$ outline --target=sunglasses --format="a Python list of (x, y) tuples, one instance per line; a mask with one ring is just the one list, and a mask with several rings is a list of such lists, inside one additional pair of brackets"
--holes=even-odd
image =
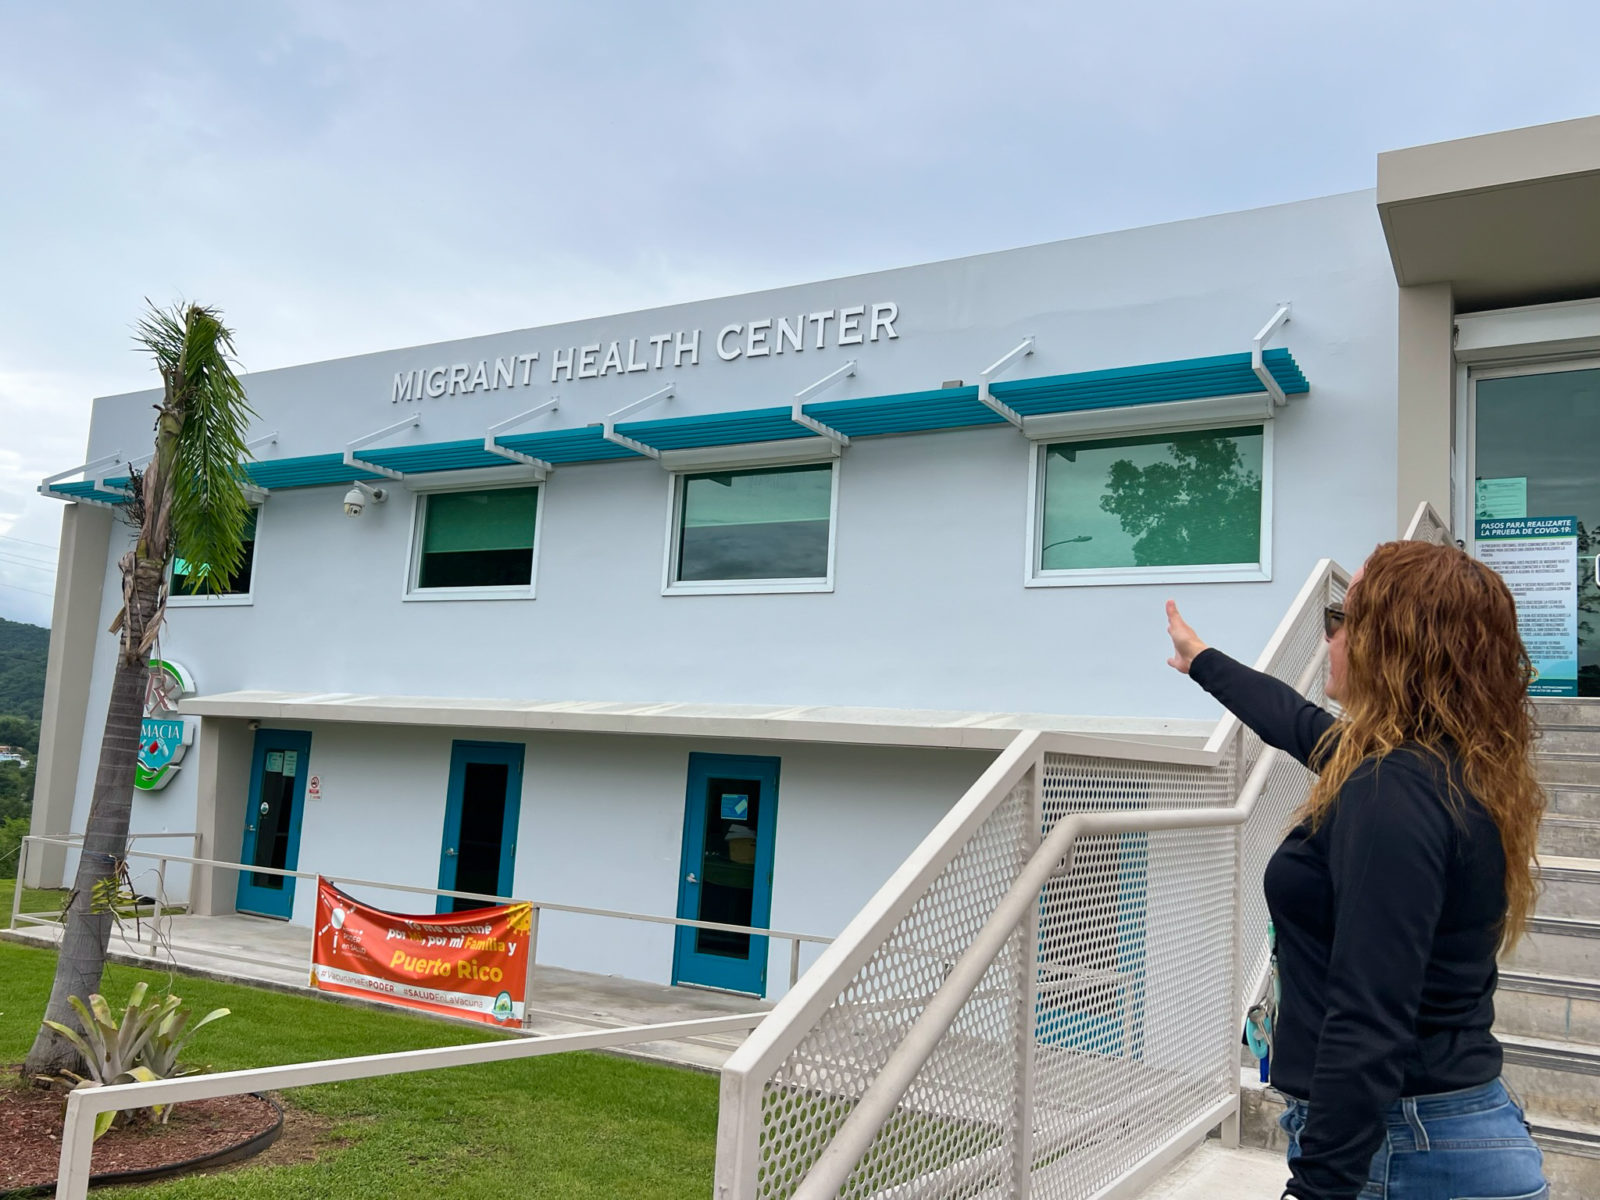
[(1331, 640), (1345, 624), (1346, 615), (1342, 605), (1326, 605), (1323, 611), (1323, 622), (1325, 637)]

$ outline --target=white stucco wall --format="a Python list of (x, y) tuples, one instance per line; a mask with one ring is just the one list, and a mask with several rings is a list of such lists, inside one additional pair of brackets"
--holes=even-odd
[[(1257, 653), (1315, 561), (1327, 555), (1352, 564), (1391, 532), (1395, 473), (1395, 289), (1370, 193), (1354, 194), (647, 312), (253, 374), (246, 379), (260, 432), (278, 431), (273, 457), (331, 452), (417, 409), (423, 419), (411, 442), (467, 438), (558, 393), (559, 414), (533, 429), (582, 426), (672, 381), (679, 395), (641, 418), (772, 407), (854, 356), (859, 371), (822, 398), (881, 395), (967, 381), (1027, 335), (1038, 348), (1008, 379), (1239, 352), (1280, 301), (1293, 301), (1293, 319), (1281, 336), (1312, 384), (1273, 421), (1272, 580), (1258, 583), (1024, 588), (1031, 445), (1007, 426), (854, 441), (840, 465), (834, 591), (814, 594), (662, 596), (669, 478), (657, 463), (640, 460), (559, 467), (544, 489), (536, 600), (405, 602), (414, 497), (402, 483), (357, 521), (342, 516), (343, 486), (275, 492), (260, 511), (252, 604), (173, 609), (161, 649), (192, 669), (202, 694), (251, 689), (523, 698), (842, 705), (1044, 712), (1088, 716), (1213, 718), (1217, 708), (1167, 667), (1162, 600), (1173, 594), (1207, 640), (1248, 659)], [(674, 910), (687, 750), (718, 747), (688, 740), (543, 735), (529, 741), (517, 890), (552, 900), (667, 914)], [(737, 751), (784, 758), (773, 926), (835, 932), (981, 768), (983, 756), (738, 743)], [(306, 809), (301, 865), (376, 878), (435, 883), (451, 732), (317, 727), (311, 755), (329, 796)], [(556, 383), (536, 372), (529, 387), (392, 404), (394, 373), (539, 349), (546, 372), (554, 348), (701, 328), (701, 365)], [(710, 347), (724, 323), (882, 301), (898, 304), (897, 340), (722, 363)], [(596, 931), (574, 917), (550, 919), (542, 933), (553, 962), (665, 979), (672, 940), (656, 930)], [(97, 401), (89, 456), (148, 445), (148, 393)], [(137, 799), (134, 829), (193, 828), (194, 782), (181, 774), (166, 791)], [(101, 632), (75, 824), (85, 817), (115, 645)], [(102, 631), (116, 607), (116, 538), (108, 560)], [(773, 986), (786, 978), (786, 947), (774, 944)], [(301, 889), (297, 919), (309, 920), (310, 889)]]
[[(514, 891), (519, 898), (672, 917), (677, 911), (688, 760), (690, 752), (772, 756), (780, 759), (771, 928), (835, 935), (988, 764), (991, 755), (969, 751), (926, 751), (579, 734), (540, 734), (526, 738)], [(301, 830), (300, 870), (429, 887), (437, 884), (452, 740), (506, 741), (493, 731), (412, 730), (389, 727), (313, 725), (308, 767), (322, 780), (324, 799), (306, 802)], [(550, 912), (541, 918), (539, 961), (573, 969), (666, 982), (670, 981), (674, 932), (665, 926)], [(351, 887), (356, 898), (394, 911), (432, 912), (432, 899), (407, 892)], [(787, 990), (789, 943), (774, 941), (769, 945), (769, 995)], [(296, 886), (294, 922), (309, 925), (314, 918), (315, 888), (303, 880)], [(817, 947), (802, 952), (802, 967), (815, 960)]]
[[(330, 452), (411, 410), (389, 402), (395, 370), (555, 345), (641, 336), (666, 327), (716, 330), (723, 322), (882, 298), (899, 304), (898, 341), (723, 364), (703, 345), (701, 366), (424, 401), (418, 441), (466, 437), (559, 391), (558, 428), (592, 421), (673, 378), (680, 397), (640, 417), (772, 406), (854, 355), (861, 369), (827, 398), (892, 393), (967, 379), (1028, 334), (1039, 348), (1009, 379), (1239, 351), (1280, 300), (1293, 300), (1294, 316), (1283, 337), (1313, 385), (1274, 422), (1273, 565), (1271, 582), (1024, 589), (1029, 444), (1008, 427), (855, 441), (841, 463), (835, 591), (817, 595), (661, 596), (668, 474), (648, 460), (560, 467), (546, 487), (536, 600), (402, 602), (414, 499), (403, 486), (357, 521), (341, 516), (342, 487), (277, 492), (261, 511), (253, 606), (173, 610), (164, 647), (195, 670), (203, 693), (248, 688), (571, 699), (847, 704), (1125, 716), (1208, 717), (1216, 709), (1163, 665), (1161, 601), (1175, 593), (1206, 637), (1248, 658), (1258, 650), (1315, 560), (1328, 554), (1352, 563), (1390, 530), (1394, 471), (1394, 287), (1369, 193), (1356, 194), (559, 327), (255, 374), (247, 379), (261, 429), (279, 430), (278, 455)], [(148, 442), (148, 398), (131, 395), (97, 403), (91, 455)]]

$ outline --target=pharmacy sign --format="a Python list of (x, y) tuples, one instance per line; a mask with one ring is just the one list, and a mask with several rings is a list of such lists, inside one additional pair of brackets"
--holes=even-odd
[(152, 659), (147, 683), (140, 745), (135, 772), (135, 788), (149, 792), (162, 789), (170, 782), (193, 739), (194, 719), (179, 716), (176, 710), (180, 697), (195, 693), (193, 678), (182, 665), (170, 660)]

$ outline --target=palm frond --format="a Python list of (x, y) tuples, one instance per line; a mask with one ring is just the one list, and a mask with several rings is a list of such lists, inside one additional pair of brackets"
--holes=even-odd
[(170, 487), (172, 540), (190, 562), (205, 566), (190, 577), (210, 591), (221, 592), (241, 566), (250, 506), (240, 486), (246, 482), (242, 465), (250, 456), (245, 440), (250, 420), (255, 416), (236, 373), (232, 336), (215, 309), (193, 304), (162, 309), (152, 307), (137, 327), (136, 340), (154, 355), (166, 386), (166, 408), (182, 426), (169, 476), (163, 483)]

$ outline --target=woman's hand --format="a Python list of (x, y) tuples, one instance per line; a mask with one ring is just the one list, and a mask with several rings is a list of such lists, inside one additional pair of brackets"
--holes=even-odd
[(1167, 631), (1172, 640), (1175, 654), (1167, 660), (1169, 665), (1185, 675), (1189, 674), (1192, 661), (1208, 647), (1182, 617), (1175, 602), (1169, 599), (1165, 604), (1168, 621)]

